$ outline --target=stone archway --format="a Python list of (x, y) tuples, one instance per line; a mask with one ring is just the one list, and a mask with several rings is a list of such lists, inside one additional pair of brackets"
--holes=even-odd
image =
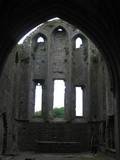
[[(113, 15), (113, 22), (114, 20), (114, 16), (112, 12), (110, 12), (110, 8), (108, 8), (105, 2), (106, 12), (104, 9), (102, 5), (99, 6), (104, 10), (103, 11), (100, 16), (98, 13), (97, 14), (93, 13), (97, 11), (94, 9), (94, 5), (98, 6), (99, 5), (94, 3), (92, 7), (88, 2), (88, 6), (87, 6), (83, 3), (80, 4), (80, 7), (77, 7), (77, 3), (72, 3), (69, 5), (65, 2), (60, 1), (56, 2), (53, 1), (47, 4), (49, 4), (47, 9), (50, 9), (50, 11), (46, 13), (46, 8), (46, 4), (44, 4), (39, 7), (38, 7), (37, 3), (33, 3), (35, 8), (33, 16), (29, 14), (32, 8), (29, 4), (29, 8), (30, 7), (27, 14), (26, 15), (27, 9), (26, 12), (24, 8), (23, 14), (26, 14), (25, 18), (22, 23), (22, 17), (21, 17), (17, 20), (14, 16), (13, 21), (14, 22), (11, 26), (11, 31), (9, 34), (9, 28), (6, 29), (6, 33), (4, 40), (2, 41), (2, 45), (1, 52), (2, 50), (1, 61), (1, 68), (7, 57), (7, 54), (9, 54), (9, 51), (17, 41), (19, 36), (23, 33), (37, 24), (42, 22), (42, 21), (54, 16), (58, 16), (77, 26), (89, 36), (102, 52), (105, 58), (109, 68), (110, 69), (111, 77), (113, 84), (113, 90), (114, 90), (117, 101), (116, 106), (116, 126), (117, 144), (117, 148), (119, 151), (119, 137), (118, 139), (119, 132), (118, 127), (120, 123), (118, 118), (119, 114), (119, 107), (118, 109), (120, 102), (120, 94), (119, 87), (120, 89), (119, 82), (120, 78), (119, 71), (119, 59), (116, 58), (119, 52), (119, 48), (115, 42), (111, 45), (111, 38), (116, 40), (115, 37), (114, 31), (110, 32), (113, 26), (109, 27), (110, 20), (108, 14), (107, 17), (103, 17), (107, 11), (109, 12), (112, 17)], [(17, 30), (13, 25), (19, 21), (20, 19), (20, 23), (17, 23), (18, 27)], [(89, 5), (91, 6), (91, 10), (88, 9)], [(41, 9), (40, 13), (38, 12), (38, 8)], [(18, 10), (14, 12), (18, 14)], [(99, 19), (99, 15), (100, 17), (101, 16), (102, 20)], [(19, 9), (22, 9), (21, 5)], [(10, 24), (10, 21), (8, 21), (8, 24)], [(10, 42), (5, 42), (8, 40)], [(80, 9), (81, 7), (81, 11), (79, 11)], [(22, 24), (25, 23), (25, 25)], [(31, 17), (30, 19), (28, 18)]]

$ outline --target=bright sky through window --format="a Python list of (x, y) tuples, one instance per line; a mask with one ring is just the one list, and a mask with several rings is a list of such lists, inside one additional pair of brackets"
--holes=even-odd
[(80, 48), (82, 44), (82, 41), (80, 37), (78, 37), (75, 42), (75, 46), (76, 48)]
[(83, 91), (81, 87), (77, 87), (75, 88), (76, 90), (76, 116), (83, 116)]
[(54, 97), (53, 108), (59, 108), (64, 107), (64, 103), (65, 89), (65, 82), (62, 80), (55, 80), (54, 83)]
[(43, 42), (42, 43), (44, 42), (44, 38), (42, 37), (38, 37), (37, 42), (39, 43)]
[(37, 83), (35, 90), (35, 112), (41, 111), (42, 107), (42, 85), (41, 87), (40, 83)]
[(61, 28), (59, 28), (58, 31), (61, 32), (64, 30)]

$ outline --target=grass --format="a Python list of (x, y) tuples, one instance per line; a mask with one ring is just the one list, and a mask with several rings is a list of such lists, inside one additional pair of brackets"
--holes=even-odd
[[(64, 107), (57, 108), (57, 107), (53, 109), (52, 116), (55, 118), (64, 118)], [(42, 112), (41, 111), (37, 111), (37, 113), (36, 111), (34, 117), (35, 117), (38, 118), (36, 117), (41, 118), (42, 116)]]

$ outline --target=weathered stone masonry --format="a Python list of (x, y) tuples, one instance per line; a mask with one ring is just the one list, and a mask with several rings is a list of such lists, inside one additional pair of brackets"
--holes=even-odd
[[(0, 114), (1, 133), (1, 142), (0, 151), (2, 152), (6, 151), (11, 152), (18, 150), (32, 150), (48, 152), (47, 151), (53, 152), (68, 151), (80, 152), (89, 150), (90, 137), (92, 133), (92, 127), (95, 127), (99, 137), (101, 149), (110, 148), (114, 148), (114, 98), (112, 93), (108, 70), (104, 60), (101, 54), (91, 41), (79, 30), (73, 26), (62, 20), (56, 20), (54, 21), (45, 23), (39, 27), (28, 37), (26, 39), (22, 45), (17, 45), (13, 50), (8, 58), (6, 65), (4, 69), (0, 84), (3, 91), (2, 97), (8, 98), (9, 104), (2, 98), (1, 99), (2, 108)], [(65, 81), (65, 109), (64, 118), (58, 121), (52, 117), (53, 103), (53, 83), (55, 79), (60, 79)], [(43, 92), (42, 97), (42, 118), (38, 119), (34, 118), (35, 88), (37, 82), (41, 83)], [(81, 86), (83, 90), (83, 117), (75, 117), (75, 86)], [(82, 44), (79, 49), (75, 47), (75, 42), (77, 37), (82, 38)], [(9, 121), (4, 123), (3, 115), (9, 116), (13, 123), (9, 125)], [(6, 139), (2, 138), (6, 136), (12, 147), (5, 145), (7, 144)], [(40, 36), (45, 40), (39, 43), (37, 41)], [(68, 142), (68, 145), (63, 143), (61, 142)], [(74, 145), (74, 147), (69, 146)], [(44, 144), (47, 143), (47, 146)]]

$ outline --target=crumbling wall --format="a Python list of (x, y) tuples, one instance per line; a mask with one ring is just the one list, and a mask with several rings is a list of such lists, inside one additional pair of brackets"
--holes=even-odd
[[(103, 150), (108, 150), (115, 151), (115, 140), (114, 119), (115, 121), (114, 112), (115, 103), (114, 96), (112, 90), (111, 82), (109, 76), (109, 72), (107, 68), (107, 66), (104, 59), (97, 48), (90, 42), (88, 43), (90, 43), (89, 48), (90, 55), (89, 53), (89, 106), (90, 104), (89, 109), (89, 120), (91, 121), (91, 125), (95, 124), (94, 125), (94, 127), (97, 128), (96, 134), (97, 133), (98, 134), (100, 149)], [(91, 127), (91, 134), (93, 131), (93, 127)]]
[[(1, 129), (0, 135), (1, 139), (0, 152), (4, 152), (12, 150), (16, 151), (18, 147), (21, 150), (37, 150), (41, 151), (40, 147), (51, 141), (56, 143), (53, 147), (54, 152), (57, 145), (60, 141), (64, 142), (66, 141), (70, 143), (71, 141), (75, 143), (77, 152), (77, 142), (80, 142), (79, 146), (82, 151), (87, 151), (89, 148), (90, 136), (92, 133), (92, 127), (95, 125), (101, 144), (105, 143), (109, 146), (114, 146), (113, 139), (114, 136), (111, 127), (113, 123), (110, 116), (114, 116), (114, 98), (112, 93), (108, 70), (104, 60), (98, 49), (95, 46), (82, 32), (66, 22), (60, 20), (52, 22), (46, 23), (41, 26), (26, 39), (23, 44), (15, 47), (8, 58), (3, 71), (0, 81), (1, 89), (0, 102), (2, 105), (0, 112), (0, 119)], [(65, 106), (64, 118), (58, 121), (52, 116), (53, 104), (54, 80), (60, 79), (65, 81)], [(35, 88), (35, 84), (39, 82), (42, 86), (43, 91), (42, 100), (42, 118), (34, 118)], [(83, 117), (76, 117), (75, 112), (75, 86), (80, 86), (83, 90)], [(82, 39), (82, 44), (79, 48), (75, 48), (75, 41), (78, 36)], [(86, 139), (84, 149), (82, 150), (82, 139)], [(39, 37), (43, 38), (42, 42), (37, 41)], [(106, 140), (106, 133), (110, 138)], [(41, 144), (42, 142), (44, 140), (45, 144)], [(63, 150), (68, 146), (64, 146)]]

